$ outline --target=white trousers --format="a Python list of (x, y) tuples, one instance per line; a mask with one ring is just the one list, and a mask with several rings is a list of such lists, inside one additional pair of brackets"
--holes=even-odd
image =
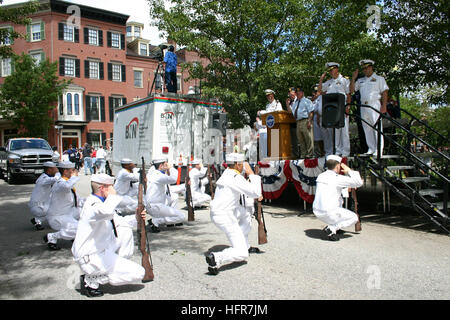
[(184, 222), (186, 219), (185, 214), (181, 211), (173, 207), (158, 203), (152, 203), (147, 209), (147, 213), (152, 216), (152, 221), (154, 225), (158, 227), (159, 225), (166, 224), (175, 224)]
[[(364, 130), (367, 146), (368, 144), (368, 153), (374, 154), (373, 153), (377, 152), (378, 136), (378, 132), (363, 121), (362, 120), (362, 125)], [(367, 108), (361, 108), (361, 117), (371, 125), (376, 127), (376, 121), (378, 120), (379, 114)], [(383, 135), (381, 135), (381, 156), (383, 155), (383, 151), (384, 145)], [(382, 122), (381, 124), (381, 131), (382, 129)]]
[(238, 213), (228, 212), (219, 212), (215, 213), (211, 210), (211, 219), (216, 226), (225, 233), (232, 247), (227, 248), (220, 252), (215, 252), (213, 253), (218, 269), (222, 266), (233, 262), (244, 261), (248, 258), (248, 242), (241, 227), (237, 218)]
[[(346, 157), (350, 155), (350, 147), (349, 126), (349, 117), (345, 115), (344, 118), (344, 126), (343, 128), (335, 129), (335, 138), (336, 154)], [(331, 131), (331, 142), (332, 140), (332, 130), (334, 129), (330, 129)], [(331, 146), (332, 150), (333, 146)]]
[(136, 210), (138, 205), (138, 200), (135, 198), (127, 195), (123, 195), (122, 198), (122, 200), (116, 208), (116, 210), (120, 212), (125, 214), (128, 213), (135, 213)]
[(30, 205), (30, 211), (37, 224), (42, 224), (46, 219), (47, 211), (42, 204), (37, 203)]
[(116, 215), (114, 217), (114, 221), (116, 228), (118, 237), (115, 239), (115, 243), (113, 245), (113, 249), (120, 257), (125, 258), (132, 258), (134, 251), (134, 242), (133, 229), (137, 229), (137, 223), (135, 215), (131, 215), (123, 217)]
[(211, 201), (211, 197), (207, 194), (198, 192), (194, 192), (192, 193), (193, 205), (195, 207), (199, 207), (207, 203), (207, 202)]
[(238, 223), (244, 235), (246, 241), (247, 247), (248, 250), (250, 247), (248, 236), (251, 230), (251, 224), (252, 220), (253, 208), (247, 207), (238, 207), (238, 208), (237, 212), (236, 210)]
[(73, 215), (63, 215), (59, 216), (47, 216), (48, 223), (53, 230), (58, 230), (54, 233), (48, 233), (47, 235), (49, 243), (53, 243), (56, 244), (58, 239), (71, 240), (75, 239), (77, 229), (78, 225), (78, 221), (74, 217)]
[(358, 220), (357, 215), (353, 212), (344, 208), (339, 207), (333, 210), (327, 212), (319, 211), (314, 211), (315, 216), (320, 220), (327, 224), (331, 231), (334, 233), (338, 230), (354, 225)]
[(324, 145), (325, 156), (331, 155), (333, 153), (332, 130), (334, 129), (320, 127), (321, 131), (321, 133)]

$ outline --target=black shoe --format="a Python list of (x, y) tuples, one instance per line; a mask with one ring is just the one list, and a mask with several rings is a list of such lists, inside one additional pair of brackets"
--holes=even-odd
[(34, 226), (37, 231), (43, 230), (45, 228), (40, 224), (35, 224)]
[(248, 250), (249, 253), (257, 253), (257, 254), (261, 253), (260, 249), (256, 247), (250, 247)]
[(213, 253), (209, 253), (205, 258), (206, 258), (206, 261), (210, 267), (216, 267), (215, 257), (214, 257)]
[(333, 241), (339, 241), (339, 237), (335, 234), (332, 234), (328, 236), (328, 240)]
[(327, 225), (323, 230), (326, 234), (327, 236), (331, 236), (329, 235), (333, 234), (331, 230)]
[(183, 223), (178, 223), (176, 224), (174, 225), (176, 226), (183, 226)]
[(86, 296), (89, 297), (98, 297), (103, 296), (103, 292), (99, 289), (94, 289), (87, 286), (84, 280), (85, 276), (81, 274), (80, 279), (80, 290), (81, 294)]
[(208, 266), (208, 270), (211, 275), (216, 275), (220, 272), (219, 271), (217, 267), (214, 267)]
[(166, 227), (170, 227), (168, 228), (173, 227), (176, 225), (172, 224), (167, 224)]
[(34, 225), (36, 225), (36, 223), (35, 218), (33, 218), (29, 221)]
[(340, 229), (341, 230), (337, 230), (336, 234), (341, 235), (342, 235), (346, 232), (345, 231)]
[(62, 248), (57, 245), (58, 244), (50, 243), (48, 242), (48, 238), (46, 234), (43, 238), (43, 240), (46, 244), (47, 242), (48, 249), (51, 251), (56, 251), (61, 249)]
[(151, 218), (148, 222), (149, 231), (152, 233), (159, 233), (161, 231), (159, 227), (155, 226), (152, 221), (152, 220)]

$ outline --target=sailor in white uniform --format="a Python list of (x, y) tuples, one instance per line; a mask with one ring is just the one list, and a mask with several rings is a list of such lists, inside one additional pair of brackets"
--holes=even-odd
[[(388, 92), (389, 88), (384, 77), (376, 75), (373, 69), (374, 61), (368, 59), (359, 61), (365, 77), (357, 79), (358, 73), (357, 69), (353, 74), (350, 86), (350, 93), (360, 90), (361, 104), (370, 106), (382, 113), (387, 113), (387, 108)], [(368, 124), (362, 121), (362, 123), (368, 147), (368, 151), (366, 154), (377, 156), (378, 138), (378, 132), (369, 125), (375, 126), (380, 115), (375, 111), (366, 107), (361, 107), (361, 118), (370, 124)], [(381, 134), (381, 152), (380, 156), (382, 156), (384, 140)]]
[(47, 214), (47, 219), (50, 226), (53, 230), (58, 230), (54, 233), (48, 233), (44, 238), (44, 242), (47, 242), (49, 250), (59, 250), (60, 248), (57, 244), (57, 239), (69, 240), (73, 240), (75, 237), (77, 229), (79, 216), (85, 199), (83, 199), (77, 195), (74, 185), (79, 181), (78, 171), (74, 169), (75, 164), (68, 161), (58, 163), (58, 168), (62, 177), (55, 182), (51, 190), (51, 198)]
[(266, 89), (265, 94), (268, 101), (266, 105), (265, 110), (258, 111), (257, 116), (257, 127), (259, 135), (260, 141), (259, 147), (260, 149), (260, 159), (263, 159), (267, 157), (267, 127), (262, 124), (261, 116), (264, 114), (276, 111), (280, 111), (283, 110), (281, 103), (275, 99), (275, 92), (271, 89)]
[[(136, 228), (136, 216), (121, 217), (115, 214), (115, 208), (122, 201), (121, 196), (117, 195), (113, 187), (114, 178), (105, 174), (92, 175), (91, 184), (93, 193), (88, 197), (83, 207), (75, 239), (72, 248), (72, 253), (83, 273), (80, 278), (81, 293), (90, 297), (98, 297), (104, 295), (98, 286), (108, 283), (115, 286), (136, 283), (140, 283), (144, 276), (145, 272), (142, 266), (127, 259), (132, 255), (129, 251), (128, 244), (119, 240), (124, 229), (119, 227), (118, 224), (127, 224)], [(144, 209), (140, 216), (144, 218), (146, 213)]]
[[(342, 158), (336, 155), (329, 155), (326, 162), (327, 170), (319, 175), (316, 180), (317, 183), (315, 197), (313, 204), (313, 212), (318, 219), (329, 225), (324, 229), (330, 241), (338, 241), (337, 232), (342, 229), (354, 225), (358, 220), (357, 215), (353, 212), (342, 207), (343, 200), (342, 197), (342, 190), (349, 188), (356, 188), (361, 187), (363, 183), (360, 176), (359, 172), (351, 170), (350, 168), (341, 162)], [(339, 174), (341, 167), (345, 175)]]
[(31, 223), (33, 224), (36, 230), (43, 230), (44, 228), (41, 224), (46, 220), (46, 216), (50, 201), (51, 189), (53, 185), (61, 176), (54, 162), (46, 162), (43, 164), (44, 168), (44, 173), (37, 179), (28, 204), (32, 215)]
[(153, 217), (149, 221), (150, 231), (155, 233), (160, 232), (159, 225), (174, 226), (181, 226), (186, 219), (186, 216), (183, 212), (176, 208), (177, 202), (177, 197), (172, 196), (169, 185), (177, 182), (178, 175), (178, 171), (167, 163), (167, 159), (158, 159), (153, 161), (153, 167), (147, 172), (147, 190), (144, 201), (148, 214)]
[[(215, 197), (210, 204), (210, 211), (211, 219), (216, 226), (225, 233), (232, 246), (220, 252), (209, 253), (206, 257), (209, 272), (214, 275), (217, 275), (221, 266), (238, 261), (245, 261), (248, 257), (248, 243), (239, 223), (238, 216), (243, 212), (238, 209), (240, 198), (244, 195), (252, 199), (261, 197), (261, 177), (255, 174), (248, 163), (244, 162), (245, 158), (243, 154), (231, 153), (226, 156), (227, 168), (217, 182)], [(249, 178), (249, 182), (240, 174), (244, 170)]]
[(122, 169), (118, 172), (114, 186), (114, 188), (118, 195), (122, 196), (122, 201), (117, 207), (118, 211), (125, 214), (129, 213), (133, 213), (137, 209), (138, 201), (137, 199), (139, 183), (139, 170), (131, 159), (125, 158), (121, 160)]
[(203, 166), (199, 159), (195, 159), (191, 161), (193, 167), (189, 174), (191, 185), (191, 191), (193, 203), (194, 208), (203, 206), (207, 204), (211, 200), (211, 196), (205, 193), (205, 187), (209, 181), (206, 176), (207, 172), (207, 168)]
[[(319, 83), (318, 90), (324, 94), (331, 93), (339, 93), (345, 96), (346, 103), (349, 103), (351, 101), (349, 88), (350, 83), (348, 79), (344, 78), (339, 72), (339, 64), (334, 62), (328, 62), (325, 66), (328, 70), (321, 77)], [(335, 129), (335, 138), (336, 154), (337, 154), (347, 158), (350, 154), (349, 121), (349, 116), (345, 114), (344, 119), (344, 128)], [(332, 78), (322, 84), (327, 72), (329, 72)], [(348, 112), (349, 110), (349, 105), (345, 111)], [(330, 129), (332, 133), (333, 129)]]

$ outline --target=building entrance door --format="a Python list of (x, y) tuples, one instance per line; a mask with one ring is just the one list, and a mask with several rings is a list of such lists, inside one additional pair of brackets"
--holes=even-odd
[(64, 137), (63, 136), (62, 141), (63, 152), (67, 150), (68, 150), (69, 146), (72, 145), (72, 147), (79, 148), (79, 139), (75, 137)]

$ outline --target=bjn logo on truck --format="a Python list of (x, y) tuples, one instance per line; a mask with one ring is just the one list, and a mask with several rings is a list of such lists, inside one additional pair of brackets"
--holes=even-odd
[(125, 138), (126, 139), (133, 139), (137, 137), (137, 131), (139, 123), (139, 121), (137, 117), (135, 117), (135, 119), (134, 117), (126, 127)]

